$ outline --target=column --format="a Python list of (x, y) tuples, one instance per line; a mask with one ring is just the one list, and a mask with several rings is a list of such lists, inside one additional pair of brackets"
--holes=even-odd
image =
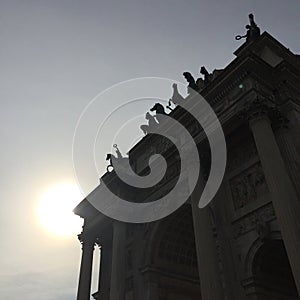
[(92, 267), (93, 262), (94, 240), (81, 234), (79, 238), (82, 244), (82, 255), (80, 271), (78, 289), (77, 296), (77, 300), (88, 300), (90, 299), (91, 289)]
[(112, 263), (111, 285), (110, 292), (110, 300), (123, 300), (125, 297), (125, 285), (126, 267), (125, 262), (126, 264), (126, 223), (121, 222), (117, 221), (114, 221), (113, 228), (113, 240)]
[(288, 168), (288, 172), (295, 187), (297, 194), (298, 192), (298, 197), (300, 197), (300, 183), (298, 179), (299, 173), (300, 175), (300, 170), (298, 166), (298, 162), (297, 160), (298, 154), (294, 144), (291, 140), (291, 138), (289, 134), (288, 125), (285, 121), (284, 118), (278, 125), (275, 133), (279, 148)]
[(215, 241), (209, 208), (209, 205), (199, 210), (198, 204), (203, 190), (204, 184), (203, 178), (200, 178), (191, 196), (192, 211), (196, 245), (198, 265), (202, 300), (220, 300), (224, 299), (223, 290), (221, 280)]
[(239, 278), (238, 273), (236, 269), (237, 267), (234, 259), (233, 246), (232, 242), (233, 240), (233, 231), (231, 222), (232, 218), (231, 212), (229, 206), (229, 201), (232, 199), (229, 199), (228, 194), (226, 183), (226, 177), (225, 177), (222, 184), (219, 189), (211, 205), (213, 209), (215, 215), (216, 221), (216, 227), (218, 234), (218, 239), (220, 250), (220, 257), (222, 262), (223, 268), (223, 274), (222, 279), (224, 280), (224, 284), (223, 289), (227, 299), (231, 299), (244, 300), (246, 297), (245, 292), (241, 284), (241, 278)]
[[(279, 149), (268, 117), (266, 113), (266, 106), (262, 106), (262, 110), (253, 112), (252, 110), (251, 114), (249, 124), (252, 131), (257, 148), (270, 192), (272, 197), (273, 204), (284, 242), (290, 262), (296, 284), (298, 289), (298, 293), (300, 294), (300, 219), (300, 212), (299, 203), (295, 189), (289, 177)], [(256, 109), (258, 106), (256, 102)]]
[(100, 240), (99, 238), (100, 248), (100, 267), (99, 271), (98, 292), (98, 299), (105, 300), (109, 300), (110, 294), (111, 275), (112, 259), (112, 231), (110, 227), (109, 229), (102, 234)]
[(144, 297), (144, 280), (143, 275), (141, 271), (141, 266), (143, 265), (144, 261), (143, 257), (144, 253), (142, 250), (144, 246), (144, 224), (134, 224), (133, 248), (132, 255), (132, 259), (133, 281), (133, 287), (134, 285), (133, 294), (133, 299), (143, 299)]

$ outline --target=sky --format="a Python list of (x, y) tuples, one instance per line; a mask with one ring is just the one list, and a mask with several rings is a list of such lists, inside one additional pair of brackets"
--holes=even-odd
[[(116, 126), (108, 127), (101, 139), (96, 140), (96, 153), (92, 153), (89, 148), (75, 151), (75, 163), (72, 159), (72, 147), (75, 128), (80, 116), (91, 100), (103, 91), (123, 81), (143, 77), (160, 77), (170, 79), (170, 97), (172, 80), (183, 82), (182, 71), (189, 71), (198, 78), (200, 66), (205, 65), (208, 70), (221, 69), (234, 59), (233, 52), (243, 43), (234, 39), (235, 35), (245, 33), (245, 26), (248, 22), (248, 14), (252, 12), (262, 31), (267, 31), (295, 53), (300, 53), (299, 33), (300, 29), (300, 0), (225, 0), (154, 0), (150, 1), (138, 0), (107, 1), (93, 0), (35, 0), (0, 0), (0, 90), (1, 108), (0, 112), (1, 156), (1, 187), (0, 234), (1, 238), (0, 273), (0, 298), (4, 300), (16, 299), (33, 300), (75, 300), (81, 251), (76, 235), (69, 237), (59, 237), (50, 233), (41, 226), (36, 214), (36, 208), (42, 195), (52, 187), (65, 182), (78, 184), (82, 191), (82, 198), (98, 184), (100, 175), (106, 170), (105, 153), (110, 147), (108, 136), (116, 134), (115, 130), (122, 126), (116, 112), (111, 122)], [(124, 117), (133, 118), (132, 113), (140, 114), (147, 111), (154, 103), (154, 99), (147, 99), (121, 112)], [(98, 96), (93, 118), (98, 118), (98, 126), (104, 119), (100, 105), (107, 111), (113, 110), (112, 102)], [(80, 138), (76, 140), (76, 145), (90, 144), (88, 126), (82, 126)], [(119, 138), (118, 144), (123, 153), (129, 151), (126, 130)], [(138, 124), (130, 127), (131, 138), (139, 138), (141, 134)], [(89, 169), (92, 155), (96, 156), (97, 172)], [(117, 103), (120, 107), (126, 99), (120, 97)], [(96, 284), (94, 279), (93, 292)]]

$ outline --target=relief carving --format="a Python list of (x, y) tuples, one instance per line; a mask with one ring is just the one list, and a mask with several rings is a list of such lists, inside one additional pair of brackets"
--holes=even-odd
[(255, 201), (258, 197), (260, 195), (267, 193), (268, 190), (263, 171), (260, 163), (257, 163), (252, 166), (230, 180), (230, 186), (235, 210), (243, 207), (249, 203)]
[(233, 225), (234, 237), (237, 238), (242, 235), (245, 234), (250, 231), (255, 230), (261, 239), (263, 239), (267, 237), (269, 232), (269, 229), (268, 222), (274, 219), (275, 218), (275, 214), (274, 209), (272, 203), (267, 204), (267, 205), (262, 207), (243, 218), (236, 221)]

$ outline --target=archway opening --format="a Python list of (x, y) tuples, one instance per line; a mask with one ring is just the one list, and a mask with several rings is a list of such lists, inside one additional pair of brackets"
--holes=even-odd
[(265, 300), (269, 299), (278, 300), (290, 300), (299, 299), (297, 295), (297, 291), (290, 265), (286, 251), (282, 240), (272, 240), (265, 243), (257, 252), (254, 258), (253, 265), (253, 272), (257, 295), (257, 300)]
[(159, 296), (158, 298), (162, 300), (197, 300), (201, 299), (200, 284), (199, 279), (193, 223), (191, 208), (190, 204), (185, 204), (174, 213), (162, 221), (157, 230), (157, 243), (152, 255), (153, 259), (153, 266), (156, 271), (156, 277), (158, 284)]

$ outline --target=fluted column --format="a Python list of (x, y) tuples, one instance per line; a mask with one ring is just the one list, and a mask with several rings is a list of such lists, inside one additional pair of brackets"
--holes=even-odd
[(121, 222), (117, 221), (114, 221), (113, 228), (113, 241), (112, 264), (111, 284), (110, 293), (110, 300), (123, 300), (125, 296), (125, 280), (126, 264), (125, 266), (126, 258), (126, 223)]
[(98, 299), (105, 300), (109, 300), (110, 298), (110, 288), (111, 278), (112, 256), (112, 234), (111, 229), (108, 229), (102, 236), (99, 240), (100, 245), (100, 266), (99, 270), (98, 293)]
[(266, 179), (272, 198), (273, 204), (276, 214), (277, 220), (281, 230), (282, 235), (289, 259), (296, 284), (298, 289), (298, 294), (300, 291), (300, 219), (300, 212), (299, 201), (297, 201), (297, 194), (288, 174), (273, 132), (268, 115), (268, 107), (257, 102), (250, 108), (248, 113), (249, 117), (249, 124), (252, 131)]
[(82, 244), (82, 254), (80, 270), (77, 296), (77, 300), (89, 300), (90, 298), (91, 290), (92, 268), (93, 262), (94, 240), (81, 234), (79, 238)]
[(203, 190), (204, 184), (203, 178), (200, 178), (191, 196), (192, 211), (196, 245), (199, 275), (200, 279), (201, 295), (201, 300), (220, 300), (224, 299), (223, 290), (220, 275), (216, 246), (209, 208), (209, 205), (199, 210), (198, 204)]
[(240, 279), (235, 269), (236, 268), (233, 255), (232, 254), (233, 247), (232, 243), (233, 231), (232, 225), (231, 223), (232, 217), (229, 205), (230, 200), (228, 196), (227, 188), (226, 183), (228, 178), (223, 178), (225, 179), (219, 189), (211, 205), (214, 209), (216, 226), (218, 234), (219, 239), (218, 239), (220, 250), (220, 256), (222, 261), (223, 273), (222, 279), (224, 280), (224, 293), (228, 299), (244, 300), (246, 297), (244, 290), (240, 283)]
[[(277, 124), (276, 132), (275, 132), (278, 145), (284, 160), (285, 161), (288, 168), (288, 172), (295, 187), (295, 188), (299, 198), (300, 196), (300, 183), (299, 178), (300, 170), (297, 159), (299, 155), (298, 154), (294, 144), (289, 134), (289, 130), (287, 120), (283, 119)], [(300, 197), (299, 200), (300, 202)]]

